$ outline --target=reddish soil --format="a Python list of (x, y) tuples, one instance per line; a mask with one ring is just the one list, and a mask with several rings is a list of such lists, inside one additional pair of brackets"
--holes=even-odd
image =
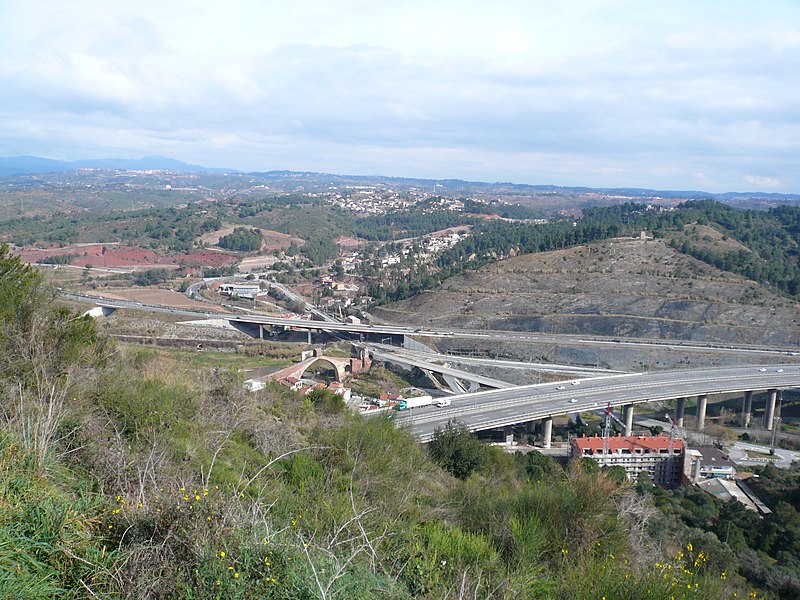
[(195, 252), (175, 255), (170, 258), (178, 263), (193, 266), (219, 267), (229, 265), (237, 262), (237, 258), (229, 254), (221, 252), (217, 252), (210, 250), (203, 250)]
[(219, 267), (236, 263), (238, 259), (231, 254), (209, 250), (172, 255), (161, 255), (151, 250), (133, 246), (123, 246), (99, 244), (75, 245), (74, 246), (37, 248), (20, 248), (18, 253), (24, 262), (34, 263), (50, 257), (73, 254), (77, 255), (69, 264), (82, 267), (88, 264), (94, 267), (120, 267), (124, 268), (147, 267), (175, 267), (179, 265), (194, 266)]
[(98, 249), (93, 253), (88, 251), (88, 256), (81, 255), (73, 260), (71, 264), (78, 266), (90, 264), (94, 267), (125, 267), (167, 265), (171, 265), (175, 263), (167, 257), (163, 257), (155, 253), (154, 251), (131, 246), (110, 247), (98, 245), (90, 247)]
[(172, 265), (173, 261), (169, 258), (160, 256), (151, 250), (130, 246), (116, 246), (100, 244), (93, 244), (51, 248), (23, 248), (19, 250), (19, 255), (24, 262), (37, 262), (45, 258), (73, 254), (79, 255), (71, 261), (71, 265), (82, 266), (88, 264), (94, 267), (128, 267), (161, 265), (163, 264)]

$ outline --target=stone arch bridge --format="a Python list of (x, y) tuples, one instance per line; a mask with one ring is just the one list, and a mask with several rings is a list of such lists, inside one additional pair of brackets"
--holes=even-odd
[(292, 365), (279, 371), (272, 373), (269, 377), (276, 380), (285, 379), (291, 377), (300, 379), (306, 371), (313, 365), (319, 362), (326, 362), (334, 367), (336, 374), (336, 379), (341, 382), (346, 380), (351, 375), (369, 367), (369, 357), (357, 358), (344, 358), (324, 356), (312, 356), (298, 363)]

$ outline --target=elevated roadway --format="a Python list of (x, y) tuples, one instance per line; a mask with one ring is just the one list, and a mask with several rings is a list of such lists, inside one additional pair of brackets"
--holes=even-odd
[(115, 300), (94, 296), (61, 292), (62, 296), (110, 308), (124, 308), (181, 315), (197, 319), (208, 318), (223, 319), (239, 324), (253, 332), (258, 331), (260, 326), (268, 327), (273, 326), (312, 330), (334, 331), (365, 336), (391, 336), (446, 337), (528, 343), (585, 346), (604, 348), (625, 347), (633, 349), (654, 348), (692, 352), (710, 352), (768, 358), (782, 356), (796, 356), (800, 361), (800, 349), (793, 347), (778, 348), (759, 345), (748, 345), (690, 341), (629, 338), (606, 338), (599, 336), (586, 336), (493, 330), (470, 331), (464, 330), (445, 330), (387, 325), (342, 323), (334, 321), (311, 321), (303, 319), (286, 319), (267, 315), (220, 312), (204, 312), (119, 300)]
[[(486, 387), (498, 389), (511, 388), (513, 384), (450, 367), (445, 364), (438, 364), (421, 353), (408, 353), (401, 351), (389, 351), (371, 348), (370, 353), (375, 360), (416, 367), (422, 370), (438, 373), (442, 375), (470, 382)], [(457, 393), (462, 393), (461, 389), (453, 389)]]
[(626, 420), (633, 420), (633, 405), (647, 402), (679, 399), (679, 411), (688, 397), (698, 396), (698, 422), (701, 429), (708, 394), (739, 393), (769, 390), (774, 412), (775, 390), (800, 386), (800, 366), (785, 364), (672, 371), (599, 377), (580, 380), (579, 384), (539, 384), (453, 396), (451, 406), (446, 408), (425, 407), (398, 414), (396, 420), (398, 425), (407, 427), (419, 441), (430, 441), (436, 428), (443, 427), (451, 419), (463, 424), (473, 431), (499, 428), (541, 420), (552, 426), (552, 417), (573, 413), (596, 410), (609, 404), (613, 407), (626, 407)]
[[(405, 359), (412, 359), (429, 364), (436, 362), (456, 362), (469, 365), (498, 367), (506, 369), (513, 369), (584, 377), (603, 374), (622, 374), (626, 372), (596, 367), (589, 367), (548, 363), (539, 363), (515, 361), (504, 359), (479, 358), (457, 355), (451, 355), (432, 352), (425, 352), (373, 343), (364, 344), (369, 348), (380, 350), (397, 358), (397, 362), (401, 362)], [(389, 358), (390, 362), (394, 362), (395, 358)]]

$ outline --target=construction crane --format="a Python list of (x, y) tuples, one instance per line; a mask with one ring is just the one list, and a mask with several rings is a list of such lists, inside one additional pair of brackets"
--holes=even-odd
[(667, 413), (665, 416), (668, 421), (669, 421), (670, 425), (669, 442), (669, 453), (671, 456), (674, 452), (674, 443), (676, 432), (676, 425), (672, 418)]

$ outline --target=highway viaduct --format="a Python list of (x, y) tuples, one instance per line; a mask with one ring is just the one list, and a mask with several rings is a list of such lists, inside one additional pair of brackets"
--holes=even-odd
[(203, 312), (164, 306), (143, 304), (131, 301), (115, 300), (93, 296), (61, 292), (62, 296), (79, 301), (90, 302), (105, 309), (103, 313), (107, 315), (117, 309), (124, 308), (180, 315), (199, 320), (223, 319), (238, 327), (244, 333), (256, 338), (269, 337), (270, 332), (287, 328), (314, 331), (333, 331), (350, 334), (357, 337), (362, 335), (371, 341), (380, 342), (382, 337), (391, 339), (394, 344), (402, 343), (402, 336), (429, 337), (433, 338), (452, 337), (459, 338), (578, 345), (603, 347), (654, 348), (673, 350), (727, 353), (736, 355), (769, 358), (781, 356), (791, 356), (800, 358), (800, 352), (797, 347), (778, 348), (759, 345), (751, 345), (675, 340), (628, 338), (617, 339), (608, 337), (497, 330), (468, 331), (460, 330), (454, 331), (386, 325), (356, 324), (281, 318), (258, 314), (239, 314), (219, 312)]
[(553, 418), (560, 415), (600, 410), (609, 405), (623, 409), (626, 436), (631, 434), (635, 404), (673, 400), (677, 401), (676, 425), (682, 426), (688, 398), (697, 398), (697, 430), (704, 430), (708, 395), (743, 393), (743, 414), (749, 424), (753, 392), (768, 392), (764, 426), (771, 431), (779, 406), (780, 391), (789, 388), (800, 387), (800, 365), (776, 364), (768, 366), (763, 365), (656, 372), (591, 378), (563, 384), (538, 384), (452, 396), (451, 406), (446, 408), (425, 407), (398, 414), (397, 425), (407, 427), (420, 442), (431, 441), (435, 430), (453, 420), (463, 424), (473, 431), (504, 428), (522, 424), (529, 426), (541, 421), (544, 447), (550, 447)]
[[(677, 400), (676, 423), (682, 426), (687, 398), (697, 398), (697, 429), (704, 429), (708, 395), (730, 393), (743, 393), (743, 424), (749, 424), (753, 392), (768, 391), (764, 428), (772, 430), (781, 389), (800, 387), (800, 367), (789, 363), (694, 370), (668, 371), (589, 378), (558, 391), (556, 384), (538, 384), (530, 386), (517, 386), (454, 396), (450, 407), (445, 409), (423, 408), (398, 416), (398, 424), (407, 425), (419, 441), (430, 441), (435, 430), (454, 418), (474, 431), (499, 428), (542, 421), (545, 446), (549, 446), (554, 416), (593, 410), (607, 406), (623, 407), (627, 434), (632, 426), (634, 405), (654, 401)], [(244, 333), (262, 339), (272, 331), (291, 329), (338, 332), (374, 341), (402, 342), (403, 336), (438, 337), (492, 338), (525, 341), (544, 340), (556, 343), (624, 345), (634, 347), (660, 347), (705, 351), (710, 350), (770, 358), (782, 355), (798, 356), (795, 350), (748, 346), (730, 346), (668, 340), (614, 340), (577, 336), (494, 331), (490, 332), (442, 331), (387, 325), (356, 324), (225, 313), (205, 313), (160, 306), (144, 306), (137, 302), (109, 300), (95, 297), (63, 294), (74, 299), (95, 302), (107, 316), (120, 307), (177, 314), (202, 319), (223, 319)]]

